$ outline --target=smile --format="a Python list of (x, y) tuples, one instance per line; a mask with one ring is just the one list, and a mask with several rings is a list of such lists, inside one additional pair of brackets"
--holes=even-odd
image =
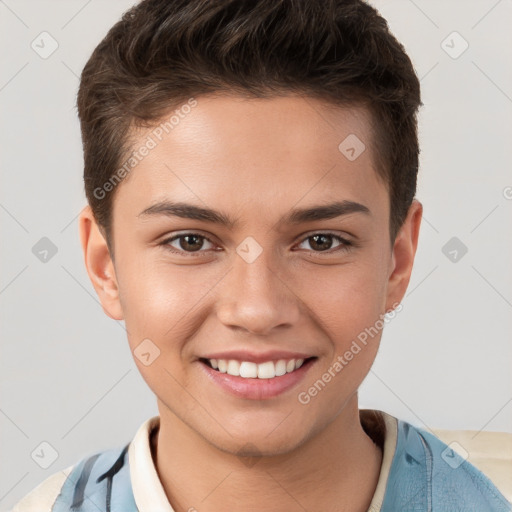
[(250, 379), (270, 379), (291, 373), (300, 368), (304, 363), (305, 359), (294, 359), (262, 362), (258, 364), (250, 361), (240, 361), (232, 359), (228, 360), (224, 359), (201, 359), (201, 361), (208, 365), (213, 369), (221, 373), (225, 373), (232, 376)]
[(244, 399), (257, 400), (263, 400), (275, 397), (295, 387), (304, 379), (306, 374), (318, 359), (316, 356), (303, 359), (280, 359), (276, 361), (264, 361), (257, 363), (250, 361), (242, 361), (231, 359), (211, 359), (203, 358), (199, 359), (200, 366), (212, 382), (228, 393)]

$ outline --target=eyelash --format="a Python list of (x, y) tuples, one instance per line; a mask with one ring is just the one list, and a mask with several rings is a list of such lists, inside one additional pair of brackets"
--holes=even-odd
[[(164, 248), (173, 254), (186, 255), (192, 257), (199, 257), (207, 251), (199, 250), (200, 251), (189, 252), (181, 250), (176, 250), (169, 245), (172, 242), (181, 238), (192, 235), (208, 241), (212, 244), (215, 244), (206, 236), (196, 232), (187, 232), (169, 238), (161, 242), (159, 245), (164, 246)], [(331, 237), (340, 242), (340, 246), (336, 248), (323, 251), (311, 251), (317, 255), (330, 254), (340, 251), (347, 251), (354, 247), (354, 243), (334, 233), (328, 232), (316, 232), (302, 239), (299, 245), (305, 241), (317, 235), (326, 235)]]

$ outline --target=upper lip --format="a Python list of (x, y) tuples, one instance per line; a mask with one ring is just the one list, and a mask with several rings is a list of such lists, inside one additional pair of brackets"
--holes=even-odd
[(314, 356), (310, 354), (288, 351), (281, 351), (253, 352), (246, 350), (233, 350), (229, 351), (211, 353), (201, 357), (203, 359), (215, 359), (245, 361), (252, 362), (257, 364), (269, 361), (287, 360), (296, 359), (307, 359)]

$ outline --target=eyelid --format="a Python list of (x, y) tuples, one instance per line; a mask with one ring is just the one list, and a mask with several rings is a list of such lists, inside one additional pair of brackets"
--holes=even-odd
[(313, 236), (321, 234), (324, 235), (328, 235), (342, 239), (351, 244), (354, 237), (348, 233), (344, 232), (340, 232), (333, 230), (326, 229), (324, 230), (320, 229), (318, 230), (314, 230), (301, 234), (298, 238), (299, 241), (304, 240)]

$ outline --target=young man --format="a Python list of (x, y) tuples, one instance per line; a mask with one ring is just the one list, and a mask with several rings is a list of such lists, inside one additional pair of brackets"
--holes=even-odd
[(87, 270), (107, 316), (125, 322), (134, 360), (157, 399), (159, 415), (144, 422), (131, 443), (87, 457), (45, 481), (17, 505), (16, 511), (218, 512), (223, 511), (505, 511), (511, 506), (487, 477), (452, 451), (456, 465), (445, 462), (446, 445), (431, 434), (380, 411), (359, 410), (357, 393), (376, 356), (384, 323), (400, 306), (410, 278), (423, 209), (415, 197), (418, 154), (416, 115), (420, 102), (419, 83), (410, 60), (376, 11), (360, 0), (258, 0), (145, 0), (127, 12), (95, 50), (82, 73), (78, 102), (84, 147), (86, 193), (89, 204), (80, 215), (80, 234)]

